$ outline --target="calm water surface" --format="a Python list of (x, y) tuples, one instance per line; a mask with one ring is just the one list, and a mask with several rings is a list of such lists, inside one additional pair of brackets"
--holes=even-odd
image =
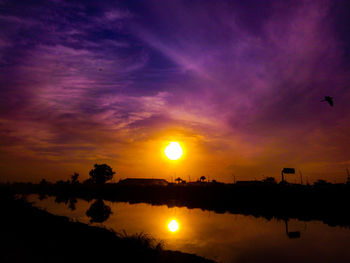
[[(101, 225), (119, 232), (126, 231), (127, 234), (144, 233), (151, 235), (155, 239), (163, 242), (165, 249), (176, 250), (192, 253), (222, 262), (350, 262), (350, 229), (337, 227), (331, 227), (317, 221), (304, 222), (296, 220), (288, 220), (288, 235), (286, 229), (286, 222), (279, 220), (271, 220), (227, 213), (221, 214), (195, 209), (161, 206), (154, 206), (147, 204), (134, 204), (104, 201), (105, 205), (111, 208), (112, 213), (104, 223), (92, 223), (96, 225)], [(93, 203), (78, 199), (74, 210), (69, 208), (69, 204), (61, 203), (56, 203), (53, 196), (40, 201), (37, 195), (31, 195), (26, 198), (37, 206), (57, 215), (63, 215), (75, 220), (86, 223), (90, 223), (90, 219), (85, 213)], [(171, 232), (167, 224), (175, 219), (179, 226), (177, 231)]]

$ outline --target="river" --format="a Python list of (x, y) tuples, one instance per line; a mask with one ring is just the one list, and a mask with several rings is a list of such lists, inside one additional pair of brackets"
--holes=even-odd
[(267, 219), (266, 218), (226, 213), (220, 214), (199, 209), (190, 209), (182, 207), (155, 206), (143, 203), (133, 204), (122, 202), (114, 202), (93, 200), (89, 202), (81, 199), (66, 203), (53, 197), (47, 197), (41, 200), (38, 195), (28, 195), (27, 200), (34, 203), (34, 205), (54, 214), (66, 216), (75, 221), (106, 227), (120, 233), (124, 232), (130, 235), (142, 233), (150, 236), (156, 240), (162, 242), (165, 249), (176, 250), (195, 254), (221, 262), (346, 262), (350, 262), (350, 229), (346, 228), (330, 226), (318, 221), (311, 221), (305, 222), (294, 219), (285, 220)]

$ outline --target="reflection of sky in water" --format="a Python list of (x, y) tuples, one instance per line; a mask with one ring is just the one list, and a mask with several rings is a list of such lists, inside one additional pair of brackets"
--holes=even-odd
[[(284, 221), (273, 220), (269, 221), (263, 218), (255, 218), (251, 216), (228, 214), (218, 214), (198, 209), (176, 208), (169, 208), (165, 206), (153, 206), (146, 204), (113, 203), (106, 200), (105, 204), (111, 207), (113, 212), (110, 216), (102, 225), (120, 232), (124, 230), (129, 234), (142, 233), (149, 234), (158, 240), (163, 240), (166, 249), (177, 250), (196, 254), (220, 261), (232, 262), (350, 262), (350, 251), (348, 247), (350, 243), (350, 230), (338, 227), (330, 227), (319, 222), (302, 222), (295, 220), (289, 220), (288, 227), (290, 232), (295, 231), (300, 231), (301, 239), (290, 239), (286, 234)], [(36, 202), (37, 206), (44, 208), (53, 213), (66, 216), (88, 224), (89, 220), (85, 213), (93, 202), (78, 200), (75, 211), (71, 211), (64, 203), (56, 204), (53, 197), (40, 201), (32, 195), (27, 200)], [(168, 225), (171, 220), (176, 220), (179, 225), (178, 231), (173, 232), (169, 231)]]

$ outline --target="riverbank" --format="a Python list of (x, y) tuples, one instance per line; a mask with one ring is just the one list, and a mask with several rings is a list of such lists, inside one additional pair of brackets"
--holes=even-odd
[(350, 213), (347, 208), (350, 201), (350, 184), (328, 184), (311, 186), (287, 184), (273, 184), (257, 182), (252, 184), (246, 185), (215, 183), (205, 183), (193, 185), (172, 184), (165, 186), (126, 186), (118, 184), (107, 184), (103, 185), (85, 184), (16, 184), (10, 185), (17, 193), (59, 196), (62, 199), (79, 198), (87, 200), (98, 199), (98, 198), (110, 201), (119, 201), (133, 203), (148, 203), (154, 205), (162, 205), (192, 208), (198, 208), (219, 213), (229, 212), (235, 214), (251, 215), (268, 219), (274, 218), (283, 220), (290, 219), (297, 219), (303, 221), (317, 220), (331, 226), (350, 227)]
[(198, 256), (177, 251), (164, 250), (160, 243), (155, 242), (152, 238), (142, 235), (129, 237), (120, 235), (104, 228), (96, 227), (77, 222), (73, 222), (65, 217), (53, 215), (47, 212), (34, 207), (30, 204), (21, 199), (14, 199), (13, 195), (2, 187), (0, 195), (0, 204), (1, 208), (0, 227), (1, 239), (2, 247), (0, 255), (0, 262), (102, 262), (106, 261), (129, 262), (214, 262)]

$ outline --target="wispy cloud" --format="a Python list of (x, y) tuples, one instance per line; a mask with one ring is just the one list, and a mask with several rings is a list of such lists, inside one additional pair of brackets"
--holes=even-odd
[[(207, 169), (197, 160), (205, 160), (207, 166), (214, 167), (222, 178), (228, 180), (233, 171), (249, 176), (249, 166), (268, 173), (276, 172), (281, 165), (293, 165), (307, 169), (325, 167), (325, 163), (333, 163), (337, 169), (343, 169), (350, 159), (346, 149), (350, 142), (344, 134), (348, 134), (350, 86), (348, 51), (336, 25), (341, 18), (340, 7), (347, 8), (347, 4), (328, 1), (249, 1), (244, 3), (223, 1), (214, 4), (210, 1), (161, 1), (147, 1), (136, 6), (130, 3), (99, 3), (71, 2), (63, 0), (32, 4), (19, 0), (15, 9), (10, 1), (1, 3), (5, 8), (0, 9), (0, 26), (5, 29), (0, 34), (0, 133), (5, 142), (0, 148), (0, 154), (8, 158), (18, 156), (34, 163), (38, 160), (67, 163), (67, 167), (80, 167), (88, 160), (113, 160), (129, 174), (134, 174), (136, 170), (127, 171), (137, 147), (144, 149), (143, 155), (148, 155), (151, 143), (156, 144), (168, 136), (180, 138), (197, 149), (196, 155), (201, 157), (190, 159), (186, 168), (202, 172)], [(335, 108), (330, 108), (319, 101), (326, 95), (335, 96)], [(146, 158), (136, 162), (146, 165)]]

